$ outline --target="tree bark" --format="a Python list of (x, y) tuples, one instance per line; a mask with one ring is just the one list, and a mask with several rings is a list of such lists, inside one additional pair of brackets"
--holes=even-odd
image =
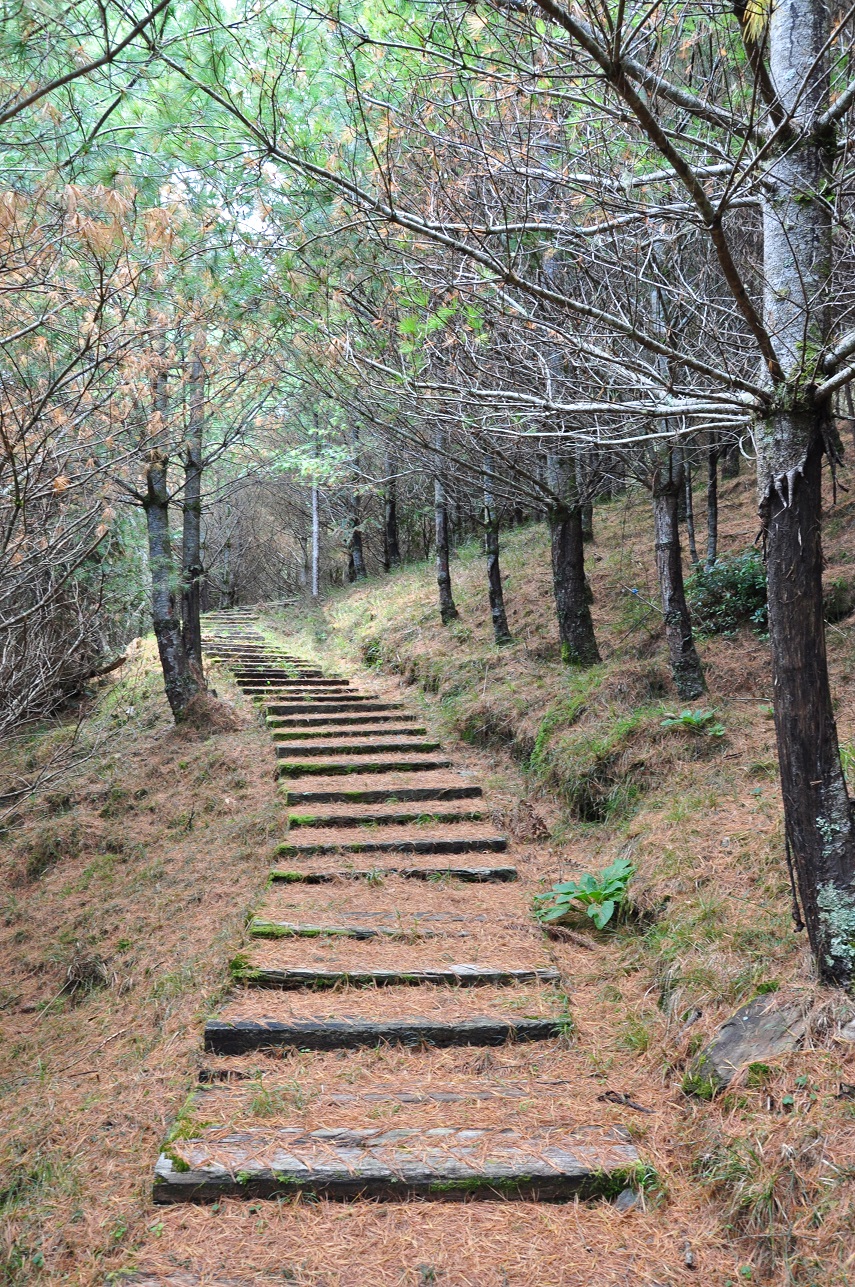
[(551, 540), (553, 583), (562, 659), (569, 664), (586, 667), (598, 664), (600, 660), (590, 609), (590, 595), (585, 575), (583, 506), (579, 502), (574, 483), (572, 465), (569, 458), (551, 452), (547, 459), (547, 474), (551, 497), (548, 512)]
[[(357, 483), (352, 494), (352, 529), (348, 544), (349, 556), (349, 580), (354, 581), (368, 578), (364, 559), (361, 504), (361, 491)], [(355, 478), (359, 477), (359, 442), (357, 430), (353, 428), (351, 437), (352, 449), (352, 462)]]
[(201, 582), (203, 571), (201, 552), (201, 495), (203, 464), (202, 459), (204, 422), (205, 372), (200, 353), (204, 337), (198, 337), (190, 363), (190, 387), (188, 429), (182, 460), (185, 478), (183, 504), (182, 560), (182, 593), (181, 602), (182, 636), (187, 657), (197, 669), (200, 682), (204, 687), (203, 675), (200, 612)]
[(442, 431), (437, 429), (435, 433), (436, 464), (434, 478), (435, 535), (437, 581), (438, 585), (440, 615), (443, 626), (460, 617), (452, 596), (449, 558), (449, 532), (448, 513), (445, 493), (443, 460), (444, 442)]
[(718, 471), (719, 451), (716, 444), (712, 443), (709, 448), (707, 458), (708, 475), (707, 480), (707, 532), (706, 567), (711, 568), (716, 563), (717, 557), (718, 529)]
[(311, 553), (311, 595), (317, 601), (319, 594), (319, 564), (320, 542), (319, 499), (317, 483), (313, 481), (311, 492), (312, 518)]
[(739, 476), (741, 456), (740, 449), (737, 441), (728, 447), (724, 453), (722, 463), (722, 479), (727, 480), (734, 479)]
[(780, 101), (792, 120), (792, 134), (779, 142), (771, 172), (773, 181), (763, 189), (764, 318), (781, 372), (770, 413), (756, 426), (760, 515), (765, 531), (775, 719), (786, 831), (802, 912), (821, 979), (832, 984), (851, 985), (855, 969), (855, 829), (840, 757), (828, 675), (822, 599), (821, 472), (824, 452), (838, 450), (828, 408), (816, 404), (817, 365), (828, 343), (831, 318), (829, 295), (833, 249), (831, 208), (825, 195), (836, 145), (832, 130), (825, 136), (811, 127), (814, 117), (828, 106), (829, 9), (823, 0), (777, 0), (769, 19), (770, 74)]
[(169, 502), (167, 480), (168, 459), (158, 451), (151, 451), (146, 471), (146, 491), (143, 503), (147, 521), (150, 569), (152, 582), (152, 618), (165, 684), (166, 695), (177, 723), (183, 718), (188, 702), (201, 690), (195, 677), (184, 644), (178, 612), (177, 592), (178, 584), (173, 561), (168, 514)]
[(706, 690), (699, 658), (695, 647), (691, 622), (685, 595), (677, 513), (679, 496), (683, 485), (682, 461), (670, 450), (656, 466), (653, 473), (653, 499), (656, 559), (672, 675), (680, 698), (684, 700), (695, 700)]
[(507, 620), (504, 602), (500, 563), (499, 528), (493, 493), (494, 467), (492, 456), (486, 453), (483, 465), (484, 495), (484, 511), (483, 515), (490, 609), (496, 645), (500, 646), (513, 642)]
[(384, 565), (387, 572), (400, 566), (401, 560), (398, 531), (396, 470), (396, 463), (389, 452), (385, 458), (385, 467), (386, 481), (384, 491)]
[(685, 521), (690, 560), (694, 566), (700, 562), (697, 549), (694, 514), (693, 495), (691, 468), (687, 465), (684, 470), (685, 516)]

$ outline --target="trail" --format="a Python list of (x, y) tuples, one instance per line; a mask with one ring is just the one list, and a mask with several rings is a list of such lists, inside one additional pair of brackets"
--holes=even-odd
[[(482, 790), (400, 702), (383, 701), (268, 643), (246, 612), (208, 618), (207, 656), (228, 666), (245, 694), (263, 705), (291, 815), (287, 839), (278, 845), (266, 896), (250, 926), (253, 949), (234, 964), (235, 986), (221, 1013), (207, 1021), (195, 1112), (158, 1159), (153, 1192), (156, 1203), (207, 1203), (226, 1196), (253, 1199), (296, 1194), (347, 1199), (519, 1199), (546, 1201), (613, 1196), (632, 1184), (639, 1157), (625, 1129), (600, 1124), (593, 1092), (589, 1121), (568, 1120), (566, 1105), (575, 1057), (566, 1039), (573, 1023), (560, 971), (529, 911), (534, 877), (491, 823)], [(512, 1079), (501, 1069), (491, 1078), (489, 1050), (461, 1065), (458, 1048), (509, 1046), (519, 1050)], [(314, 1067), (304, 1068), (311, 1091), (298, 1091), (283, 1055), (313, 1051)], [(365, 1079), (374, 1050), (400, 1047), (398, 1066)]]

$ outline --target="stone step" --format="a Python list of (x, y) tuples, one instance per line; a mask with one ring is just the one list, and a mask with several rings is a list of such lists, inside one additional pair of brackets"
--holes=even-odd
[(383, 825), (392, 826), (414, 824), (463, 824), (483, 821), (487, 815), (482, 811), (475, 810), (443, 811), (403, 811), (379, 810), (371, 806), (364, 806), (364, 812), (358, 812), (355, 806), (347, 813), (292, 814), (289, 819), (289, 830), (309, 828), (353, 828), (368, 825)]
[(398, 779), (366, 773), (360, 782), (348, 784), (347, 789), (332, 776), (327, 782), (318, 781), (306, 786), (295, 787), (293, 783), (285, 782), (280, 788), (289, 805), (324, 803), (368, 803), (407, 802), (425, 800), (452, 800), (481, 798), (483, 793), (481, 786), (465, 784), (455, 775), (438, 773), (430, 784), (413, 785), (411, 780)]
[(309, 1129), (299, 1126), (251, 1127), (229, 1134), (216, 1127), (200, 1133), (200, 1138), (173, 1140), (157, 1161), (153, 1193), (155, 1203), (214, 1202), (230, 1196), (248, 1199), (281, 1198), (304, 1192), (315, 1198), (397, 1200), (415, 1197), (442, 1201), (470, 1199), (560, 1201), (582, 1196), (612, 1195), (634, 1182), (640, 1167), (636, 1147), (613, 1133), (600, 1138), (559, 1129), (521, 1133), (506, 1128), (475, 1125), (467, 1127), (384, 1125)]
[(345, 835), (335, 840), (296, 842), (283, 842), (276, 846), (275, 852), (277, 856), (331, 855), (337, 852), (360, 853), (464, 854), (473, 853), (501, 853), (507, 850), (507, 842), (505, 837), (493, 834), (464, 837), (434, 836), (409, 836), (397, 838), (375, 837), (355, 837), (351, 840)]
[(283, 989), (355, 987), (393, 987), (426, 985), (464, 987), (499, 987), (527, 983), (552, 984), (560, 982), (560, 973), (553, 969), (493, 967), (464, 963), (450, 965), (446, 967), (371, 969), (330, 969), (310, 967), (279, 968), (272, 965), (241, 964), (233, 967), (233, 979), (248, 986)]
[(291, 759), (296, 755), (302, 756), (365, 755), (392, 753), (428, 753), (440, 750), (442, 745), (439, 741), (421, 740), (406, 740), (411, 737), (409, 730), (401, 735), (401, 740), (390, 740), (387, 733), (385, 738), (370, 739), (356, 733), (351, 735), (351, 740), (332, 741), (327, 743), (314, 743), (300, 740), (296, 745), (288, 741), (282, 745), (281, 734), (274, 739), (277, 759)]
[(312, 692), (329, 690), (331, 692), (347, 690), (349, 686), (349, 681), (322, 677), (321, 673), (313, 674), (309, 672), (296, 676), (291, 672), (266, 668), (255, 671), (245, 667), (233, 667), (233, 673), (240, 683), (260, 683), (276, 681), (286, 689), (299, 689)]
[(299, 1019), (283, 1022), (273, 1019), (208, 1020), (205, 1026), (204, 1047), (208, 1053), (238, 1055), (267, 1048), (287, 1048), (318, 1051), (378, 1046), (382, 1043), (410, 1046), (431, 1045), (437, 1047), (473, 1046), (500, 1046), (509, 1041), (522, 1042), (547, 1041), (563, 1035), (567, 1021), (559, 1017), (531, 1018), (491, 1015), (444, 1020), (440, 1017), (420, 1016), (374, 1021), (360, 1017), (348, 1018)]
[(273, 882), (314, 885), (330, 883), (343, 880), (358, 880), (375, 881), (388, 878), (397, 878), (427, 881), (458, 880), (467, 883), (503, 883), (517, 881), (518, 870), (512, 866), (480, 866), (476, 867), (426, 866), (401, 867), (385, 865), (366, 869), (346, 868), (323, 870), (296, 870), (277, 868), (271, 870), (268, 879)]
[(403, 754), (383, 759), (377, 758), (349, 759), (319, 759), (312, 761), (296, 759), (285, 759), (277, 764), (278, 777), (311, 777), (315, 775), (327, 777), (346, 777), (350, 773), (428, 773), (438, 768), (451, 768), (451, 759), (436, 757), (432, 759), (417, 759), (415, 753), (410, 760)]
[(382, 938), (404, 941), (419, 939), (444, 937), (443, 930), (425, 929), (399, 929), (387, 926), (379, 926), (311, 924), (253, 918), (248, 927), (248, 932), (252, 937), (270, 939), (293, 938), (352, 938), (360, 941)]
[(291, 700), (265, 702), (267, 715), (336, 714), (350, 714), (358, 710), (362, 712), (387, 712), (400, 710), (400, 704), (377, 702), (364, 695), (353, 695), (346, 698), (338, 696), (327, 698), (320, 696), (311, 696), (299, 702)]
[(428, 730), (423, 726), (401, 724), (399, 728), (394, 725), (374, 727), (372, 723), (368, 723), (364, 726), (349, 726), (351, 725), (303, 729), (297, 728), (271, 729), (271, 738), (276, 743), (295, 741), (311, 741), (315, 739), (341, 739), (345, 741), (351, 738), (376, 738), (405, 736), (409, 737), (426, 735)]
[(295, 715), (287, 716), (267, 716), (265, 721), (268, 729), (286, 730), (294, 728), (302, 729), (352, 727), (360, 728), (368, 725), (396, 723), (411, 721), (415, 723), (418, 717), (402, 712), (394, 714), (333, 714), (302, 716)]

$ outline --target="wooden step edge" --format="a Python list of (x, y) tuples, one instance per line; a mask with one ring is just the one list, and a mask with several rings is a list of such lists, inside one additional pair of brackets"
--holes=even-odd
[(292, 968), (254, 967), (241, 961), (232, 968), (232, 978), (245, 986), (284, 990), (323, 990), (341, 987), (402, 987), (427, 985), (461, 987), (504, 987), (522, 984), (554, 984), (560, 982), (560, 972), (553, 969), (506, 969), (465, 965), (407, 970), (328, 970), (309, 968)]
[(444, 1022), (430, 1019), (410, 1018), (373, 1022), (353, 1019), (301, 1020), (284, 1023), (273, 1020), (208, 1020), (204, 1032), (204, 1047), (207, 1052), (223, 1055), (239, 1055), (263, 1048), (282, 1047), (318, 1051), (375, 1047), (385, 1043), (417, 1047), (426, 1045), (444, 1048), (459, 1046), (499, 1046), (511, 1042), (529, 1042), (553, 1040), (568, 1033), (573, 1026), (569, 1018), (526, 1019), (473, 1016), (456, 1022)]
[(267, 921), (254, 917), (249, 923), (248, 932), (252, 937), (268, 939), (307, 938), (343, 938), (361, 941), (379, 938), (403, 942), (418, 942), (424, 939), (432, 939), (446, 937), (442, 931), (403, 928), (399, 929), (384, 926), (314, 925), (291, 922)]
[(416, 787), (401, 786), (386, 788), (374, 787), (349, 791), (330, 788), (322, 790), (294, 790), (293, 785), (286, 782), (279, 787), (279, 791), (285, 798), (288, 804), (321, 803), (368, 803), (407, 802), (422, 800), (444, 800), (482, 798), (483, 792), (480, 786), (468, 786), (435, 788), (422, 786)]
[(385, 878), (413, 879), (434, 882), (450, 879), (458, 880), (466, 883), (510, 883), (519, 880), (517, 867), (507, 866), (449, 867), (375, 867), (365, 869), (340, 869), (305, 871), (275, 868), (269, 872), (268, 880), (272, 883), (304, 883), (309, 885), (330, 883), (339, 880), (362, 880), (377, 882)]
[[(434, 1201), (517, 1200), (559, 1203), (578, 1199), (613, 1198), (627, 1188), (646, 1188), (655, 1174), (642, 1164), (636, 1148), (614, 1129), (597, 1142), (584, 1135), (530, 1132), (525, 1136), (502, 1128), (437, 1127), (414, 1130), (398, 1127), (321, 1129), (310, 1133), (298, 1127), (258, 1128), (228, 1135), (218, 1132), (214, 1146), (228, 1161), (217, 1161), (204, 1137), (197, 1140), (177, 1140), (165, 1146), (155, 1167), (153, 1198), (156, 1204), (217, 1202), (226, 1197), (252, 1200), (281, 1198), (303, 1193), (315, 1199), (396, 1201), (415, 1198)], [(281, 1170), (258, 1158), (263, 1152), (282, 1161)]]
[(362, 852), (433, 854), (461, 854), (482, 852), (503, 853), (507, 848), (506, 837), (496, 835), (484, 837), (425, 839), (380, 840), (343, 840), (339, 842), (328, 842), (295, 844), (290, 842), (283, 842), (276, 846), (274, 853), (280, 857), (307, 855), (329, 855), (337, 852), (358, 853)]
[(388, 753), (429, 754), (442, 749), (442, 743), (437, 741), (383, 741), (355, 740), (351, 742), (343, 741), (338, 745), (331, 739), (330, 744), (322, 743), (317, 744), (309, 743), (284, 744), (274, 737), (275, 752), (278, 759), (288, 759), (298, 753), (302, 756), (328, 756), (336, 754), (373, 754)]
[(356, 828), (361, 826), (388, 825), (448, 825), (484, 822), (489, 816), (484, 810), (463, 810), (456, 812), (444, 812), (426, 809), (421, 811), (379, 812), (368, 814), (291, 814), (288, 819), (289, 831), (316, 828)]
[(410, 761), (393, 759), (385, 760), (348, 761), (336, 760), (331, 763), (315, 762), (286, 761), (278, 763), (277, 769), (278, 776), (298, 779), (313, 776), (321, 777), (403, 772), (408, 773), (414, 772), (418, 773), (436, 771), (452, 767), (451, 759), (438, 758), (430, 760), (416, 760)]

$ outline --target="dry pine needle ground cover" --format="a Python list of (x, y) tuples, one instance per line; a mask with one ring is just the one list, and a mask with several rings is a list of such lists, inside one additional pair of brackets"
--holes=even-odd
[[(544, 883), (631, 854), (641, 920), (601, 935), (584, 923), (543, 946), (544, 957), (561, 968), (574, 1031), (561, 1041), (494, 1051), (376, 1052), (205, 1061), (212, 1079), (229, 1069), (245, 1075), (185, 1103), (201, 1062), (201, 1023), (228, 992), (228, 960), (245, 947), (244, 917), (259, 907), (272, 849), (286, 832), (273, 746), (248, 706), (217, 678), (218, 691), (244, 715), (242, 729), (172, 731), (150, 649), (138, 650), (132, 674), (104, 686), (93, 721), (110, 734), (75, 778), (17, 804), (3, 834), (2, 999), (2, 1262), (7, 1282), (103, 1283), (111, 1274), (159, 1287), (289, 1282), (313, 1286), (557, 1287), (767, 1283), (835, 1287), (851, 1281), (855, 1267), (854, 1048), (838, 1036), (851, 1003), (816, 989), (801, 939), (791, 929), (782, 850), (766, 645), (752, 634), (702, 643), (712, 706), (727, 730), (721, 740), (660, 727), (664, 712), (675, 707), (656, 616), (647, 498), (639, 495), (597, 510), (590, 565), (604, 664), (584, 677), (560, 667), (554, 642), (546, 535), (540, 526), (513, 532), (503, 550), (509, 617), (517, 642), (500, 652), (491, 644), (482, 561), (473, 546), (452, 563), (461, 622), (445, 632), (435, 625), (433, 568), (417, 568), (335, 597), (323, 612), (294, 623), (270, 619), (270, 632), (383, 693), (399, 695), (487, 791), (483, 808), (515, 843), (508, 857)], [(473, 1104), (418, 1105), (423, 1120), (521, 1120), (626, 1127), (652, 1171), (643, 1203), (623, 1215), (609, 1204), (221, 1203), (214, 1208), (152, 1208), (148, 1196), (157, 1147), (180, 1112), (218, 1121), (264, 1122), (270, 1096), (302, 1122), (401, 1119), (394, 1094), (475, 1087), (484, 1095)], [(774, 988), (802, 996), (812, 1015), (808, 1049), (747, 1073), (712, 1103), (685, 1094), (682, 1083), (693, 1054), (740, 1002)], [(842, 738), (852, 740), (855, 661), (848, 618), (831, 630), (832, 668)], [(751, 487), (740, 479), (722, 489), (723, 544), (741, 550), (756, 534)], [(4, 751), (4, 781), (14, 784), (50, 755), (62, 729), (32, 733)], [(851, 576), (855, 506), (846, 502), (828, 516), (829, 578)], [(341, 997), (259, 993), (251, 1001), (261, 1014), (283, 1005), (316, 1014)], [(334, 1101), (346, 1067), (355, 1105)], [(470, 898), (474, 917), (493, 896), (476, 888)], [(353, 1008), (389, 1003), (362, 993)]]

